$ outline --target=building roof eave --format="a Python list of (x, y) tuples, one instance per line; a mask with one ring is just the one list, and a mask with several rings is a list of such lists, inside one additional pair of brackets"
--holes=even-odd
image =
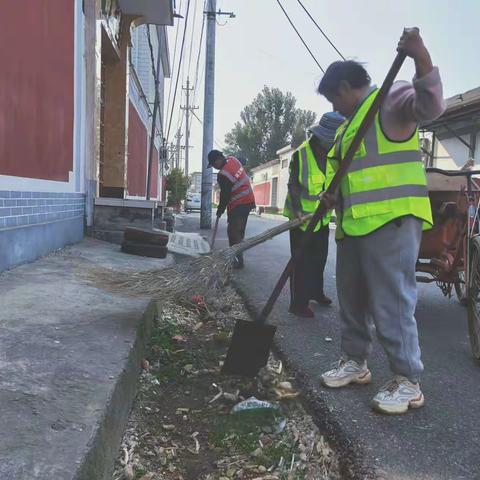
[(123, 14), (137, 17), (134, 22), (136, 26), (144, 24), (165, 25), (173, 26), (174, 13), (172, 0), (118, 0), (118, 4)]

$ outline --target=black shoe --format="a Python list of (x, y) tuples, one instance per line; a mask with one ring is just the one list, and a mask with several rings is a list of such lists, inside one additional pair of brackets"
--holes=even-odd
[(320, 305), (324, 306), (328, 306), (332, 304), (332, 300), (324, 294), (322, 294), (322, 295), (313, 299), (315, 301)]

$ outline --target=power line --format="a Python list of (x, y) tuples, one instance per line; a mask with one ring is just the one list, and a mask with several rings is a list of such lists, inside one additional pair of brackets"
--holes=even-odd
[(326, 72), (325, 71), (319, 63), (314, 55), (295, 26), (284, 8), (281, 3), (280, 0), (276, 0), (290, 24), (295, 31), (297, 35), (300, 39), (307, 50), (317, 65), (324, 74)]
[(178, 87), (178, 83), (180, 75), (184, 49), (185, 43), (186, 33), (188, 22), (189, 11), (190, 5), (190, 0), (188, 0), (186, 13), (185, 20), (185, 25), (183, 35), (181, 48), (178, 68), (176, 81), (173, 100), (172, 105), (167, 132), (167, 140), (168, 142), (173, 115)]
[(189, 59), (188, 66), (188, 74), (190, 74), (190, 70), (191, 64), (192, 54), (194, 39), (195, 25), (195, 21), (196, 17), (198, 0), (195, 0), (194, 9), (193, 19), (192, 24), (191, 38), (190, 47)]
[[(203, 40), (205, 24), (205, 16), (206, 15), (202, 14), (202, 23), (198, 52), (197, 57), (195, 75), (193, 88), (194, 86), (194, 98), (193, 103), (195, 103), (196, 96), (197, 92), (198, 81), (199, 75), (199, 66), (202, 48), (202, 44)], [(206, 8), (206, 0), (204, 2), (204, 12)]]
[[(218, 142), (216, 138), (214, 138), (214, 142), (217, 147), (221, 150), (224, 150), (225, 148), (225, 146), (220, 144), (220, 142)], [(199, 118), (195, 112), (192, 112), (192, 114), (203, 127), (203, 121)]]
[(335, 50), (344, 61), (346, 59), (345, 58), (342, 54), (337, 48), (318, 24), (304, 5), (301, 1), (302, 0), (297, 0), (300, 5), (315, 25), (325, 38)]

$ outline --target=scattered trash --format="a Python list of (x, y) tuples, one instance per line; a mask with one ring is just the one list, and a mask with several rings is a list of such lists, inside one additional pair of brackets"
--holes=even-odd
[(176, 335), (172, 337), (172, 340), (178, 343), (186, 343), (187, 341), (187, 340), (184, 336), (180, 335)]
[(237, 413), (256, 410), (256, 411), (267, 410), (278, 410), (279, 406), (266, 401), (259, 400), (253, 396), (239, 403), (232, 408), (231, 413)]
[(123, 474), (123, 479), (126, 480), (132, 480), (135, 478), (135, 474), (133, 468), (134, 467), (130, 464), (128, 464), (127, 466), (126, 464)]
[(152, 353), (141, 362), (142, 368), (140, 387), (111, 480), (186, 480), (194, 471), (198, 480), (238, 480), (245, 479), (268, 480), (292, 479), (339, 480), (337, 458), (300, 402), (288, 400), (300, 394), (280, 360), (271, 355), (266, 366), (254, 380), (222, 376), (219, 367), (224, 360), (233, 320), (249, 318), (238, 296), (227, 286), (221, 298), (205, 298), (198, 296), (185, 304), (177, 305), (163, 303), (160, 317), (156, 320), (152, 337)]
[(202, 326), (203, 328), (204, 323), (202, 322), (198, 322), (193, 328), (194, 332), (198, 331)]
[(166, 424), (162, 425), (162, 428), (167, 431), (174, 431), (176, 429), (175, 425), (171, 424)]
[(276, 394), (277, 399), (281, 400), (292, 399), (298, 397), (300, 394), (300, 392), (290, 387), (291, 388), (280, 387), (280, 386), (274, 389)]

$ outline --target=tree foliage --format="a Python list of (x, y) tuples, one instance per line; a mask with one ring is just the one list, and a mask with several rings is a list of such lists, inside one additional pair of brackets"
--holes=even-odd
[(316, 122), (316, 114), (311, 111), (296, 108), (296, 99), (290, 92), (284, 93), (278, 89), (265, 86), (252, 102), (243, 109), (240, 115), (240, 121), (237, 121), (233, 129), (226, 135), (225, 140), (227, 150), (234, 155), (248, 158), (248, 167), (251, 168), (276, 158), (276, 151), (290, 144), (295, 148), (304, 141), (306, 129)]
[(169, 193), (168, 195), (167, 206), (179, 207), (181, 203), (186, 197), (187, 192), (190, 182), (189, 178), (185, 176), (182, 170), (178, 168), (173, 168), (169, 173), (166, 178), (166, 189)]

